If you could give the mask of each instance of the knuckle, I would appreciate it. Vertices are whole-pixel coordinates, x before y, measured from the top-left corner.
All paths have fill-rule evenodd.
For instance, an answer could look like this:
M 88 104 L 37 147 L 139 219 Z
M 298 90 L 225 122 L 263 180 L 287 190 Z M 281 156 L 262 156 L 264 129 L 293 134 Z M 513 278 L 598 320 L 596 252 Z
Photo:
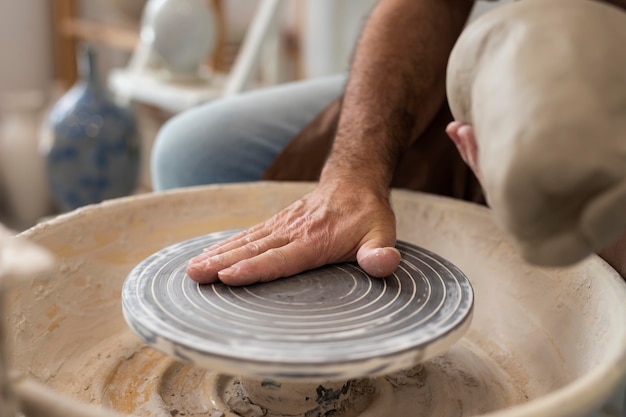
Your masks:
M 283 264 L 289 261 L 289 260 L 285 252 L 285 251 L 280 248 L 275 248 L 267 250 L 267 255 L 272 259 L 279 264 Z
M 249 241 L 244 247 L 244 249 L 248 255 L 255 256 L 262 252 L 262 250 L 261 246 L 258 242 L 254 241 Z

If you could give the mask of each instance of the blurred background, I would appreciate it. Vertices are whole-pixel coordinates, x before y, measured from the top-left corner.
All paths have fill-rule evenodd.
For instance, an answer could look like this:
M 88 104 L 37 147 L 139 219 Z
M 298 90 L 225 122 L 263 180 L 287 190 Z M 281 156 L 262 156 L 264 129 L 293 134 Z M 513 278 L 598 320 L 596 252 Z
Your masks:
M 132 190 L 121 193 L 151 192 L 148 158 L 156 132 L 167 119 L 189 107 L 248 89 L 345 71 L 356 39 L 374 0 L 34 0 L 25 1 L 0 0 L 0 221 L 18 230 L 29 227 L 42 219 L 79 206 L 110 198 L 112 194 L 92 193 L 91 197 L 80 199 L 76 193 L 60 189 L 76 181 L 95 187 L 113 181 L 102 176 L 86 178 L 83 172 L 87 154 L 102 167 L 107 164 L 102 143 L 112 143 L 111 134 L 128 145 L 132 140 L 98 128 L 103 120 L 111 126 L 118 122 L 106 118 L 112 105 L 96 104 L 100 99 L 86 84 L 98 82 L 116 105 L 128 112 L 137 128 L 139 155 L 137 178 L 132 180 Z M 82 158 L 84 164 L 59 167 L 60 156 Z M 91 48 L 93 68 L 86 68 L 83 47 L 86 42 Z M 80 135 L 90 140 L 91 145 L 69 148 L 70 141 L 87 143 Z M 199 34 L 207 41 L 205 45 L 188 41 Z M 73 194 L 73 205 L 60 201 Z M 481 11 L 489 6 L 479 1 Z M 74 170 L 76 179 L 67 177 Z M 180 46 L 195 45 L 195 49 Z

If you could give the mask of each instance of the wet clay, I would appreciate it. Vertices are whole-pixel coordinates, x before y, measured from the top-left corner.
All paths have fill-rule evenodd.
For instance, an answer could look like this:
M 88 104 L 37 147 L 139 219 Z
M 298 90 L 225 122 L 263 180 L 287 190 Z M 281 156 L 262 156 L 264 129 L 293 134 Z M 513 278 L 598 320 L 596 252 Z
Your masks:
M 471 280 L 476 296 L 473 321 L 467 334 L 447 351 L 416 368 L 374 379 L 354 392 L 364 400 L 352 402 L 365 409 L 357 414 L 362 417 L 445 415 L 471 416 L 494 412 L 496 416 L 577 416 L 599 405 L 626 376 L 626 284 L 596 256 L 570 269 L 542 270 L 525 264 L 505 236 L 499 232 L 487 208 L 417 193 L 394 191 L 391 200 L 397 215 L 398 238 L 430 249 L 457 265 Z M 134 266 L 150 254 L 166 246 L 205 233 L 249 226 L 265 219 L 312 188 L 311 184 L 264 184 L 215 186 L 123 199 L 83 209 L 38 226 L 23 235 L 57 255 L 57 263 L 50 273 L 29 279 L 13 287 L 7 297 L 7 318 L 11 329 L 12 363 L 19 372 L 78 402 L 113 408 L 124 415 L 151 416 L 193 415 L 233 417 L 238 406 L 227 391 L 235 389 L 242 375 L 225 375 L 176 361 L 144 345 L 127 327 L 122 316 L 120 293 L 123 281 Z
M 499 224 L 510 233 L 518 248 L 529 261 L 544 265 L 567 265 L 578 261 L 608 244 L 626 230 L 626 140 L 626 71 L 626 13 L 621 9 L 601 1 L 575 0 L 525 0 L 504 5 L 482 16 L 467 27 L 459 39 L 450 57 L 447 78 L 448 99 L 455 119 L 474 126 L 483 188 Z
M 177 361 L 147 347 L 142 348 L 137 354 L 117 367 L 108 381 L 103 400 L 109 406 L 125 414 L 167 417 L 173 415 L 218 415 L 226 410 L 224 416 L 276 417 L 322 415 L 332 411 L 336 417 L 379 417 L 392 409 L 401 416 L 458 415 L 469 416 L 478 415 L 530 400 L 531 396 L 526 391 L 526 377 L 522 372 L 512 373 L 511 364 L 500 365 L 478 346 L 465 339 L 445 354 L 410 369 L 383 377 L 352 381 L 349 404 L 337 401 L 334 408 L 321 409 L 315 405 L 318 399 L 313 394 L 308 405 L 296 404 L 278 396 L 274 400 L 250 401 L 242 390 L 241 378 L 221 375 Z M 317 383 L 318 390 L 329 390 L 327 385 Z

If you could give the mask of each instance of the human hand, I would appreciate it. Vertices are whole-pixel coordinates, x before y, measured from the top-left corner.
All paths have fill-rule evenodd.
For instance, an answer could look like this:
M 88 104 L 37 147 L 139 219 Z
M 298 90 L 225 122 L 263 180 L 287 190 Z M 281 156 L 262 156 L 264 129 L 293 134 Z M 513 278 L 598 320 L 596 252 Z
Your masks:
M 201 283 L 223 282 L 230 285 L 245 285 L 288 276 L 327 264 L 356 260 L 366 273 L 376 277 L 384 277 L 392 274 L 400 263 L 400 252 L 394 247 L 396 238 L 394 215 L 387 197 L 365 189 L 356 190 L 354 184 L 333 180 L 330 184 L 321 184 L 313 191 L 281 211 L 268 220 L 208 248 L 201 254 L 190 260 L 186 273 L 194 280 Z
M 480 168 L 478 164 L 478 148 L 472 125 L 457 121 L 452 121 L 446 128 L 446 132 L 455 144 L 462 158 L 465 162 L 472 170 L 478 179 L 481 180 Z

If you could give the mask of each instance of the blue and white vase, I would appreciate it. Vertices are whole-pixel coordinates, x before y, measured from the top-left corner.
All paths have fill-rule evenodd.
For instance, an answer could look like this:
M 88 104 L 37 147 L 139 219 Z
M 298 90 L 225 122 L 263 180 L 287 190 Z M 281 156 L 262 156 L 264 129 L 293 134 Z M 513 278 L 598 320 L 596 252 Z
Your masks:
M 137 185 L 140 160 L 140 140 L 136 123 L 131 112 L 115 104 L 97 77 L 94 52 L 90 46 L 84 45 L 79 51 L 78 59 L 80 76 L 77 82 L 52 108 L 49 115 L 50 143 L 43 146 L 45 155 L 48 180 L 51 193 L 60 210 L 67 211 L 86 205 L 131 194 Z

